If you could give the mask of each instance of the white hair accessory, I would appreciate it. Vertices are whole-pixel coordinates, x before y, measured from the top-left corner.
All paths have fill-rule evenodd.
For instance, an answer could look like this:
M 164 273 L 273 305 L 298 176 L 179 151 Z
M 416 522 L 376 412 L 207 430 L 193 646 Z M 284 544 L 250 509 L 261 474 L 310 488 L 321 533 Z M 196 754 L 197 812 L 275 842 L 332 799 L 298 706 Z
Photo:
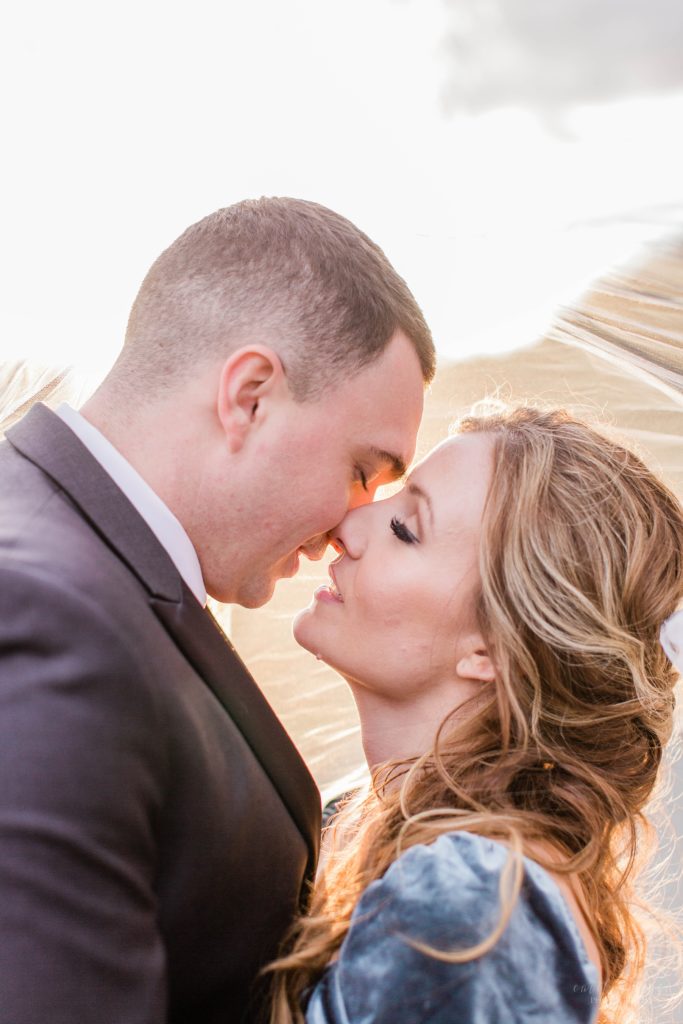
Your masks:
M 683 674 L 683 608 L 670 616 L 662 625 L 660 631 L 660 642 L 666 654 L 678 670 Z

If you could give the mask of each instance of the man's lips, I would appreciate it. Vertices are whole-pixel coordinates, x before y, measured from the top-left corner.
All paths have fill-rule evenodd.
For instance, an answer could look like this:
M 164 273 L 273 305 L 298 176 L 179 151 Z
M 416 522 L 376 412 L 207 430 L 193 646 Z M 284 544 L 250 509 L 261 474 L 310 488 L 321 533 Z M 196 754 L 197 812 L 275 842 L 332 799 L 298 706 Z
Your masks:
M 293 553 L 283 569 L 282 578 L 292 578 L 298 572 L 300 560 L 300 551 L 298 550 Z

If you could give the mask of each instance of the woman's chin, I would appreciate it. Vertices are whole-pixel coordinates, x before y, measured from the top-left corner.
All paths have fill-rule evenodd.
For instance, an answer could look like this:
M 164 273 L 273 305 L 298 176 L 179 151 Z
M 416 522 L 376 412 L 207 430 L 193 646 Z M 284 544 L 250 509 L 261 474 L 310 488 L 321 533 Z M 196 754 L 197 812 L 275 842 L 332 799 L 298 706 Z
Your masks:
M 315 656 L 319 661 L 323 661 L 331 667 L 335 668 L 334 664 L 328 659 L 329 646 L 322 634 L 319 623 L 315 614 L 315 604 L 298 612 L 293 621 L 292 628 L 292 633 L 297 644 Z
M 295 641 L 302 647 L 314 653 L 313 646 L 312 646 L 315 629 L 311 621 L 313 614 L 313 604 L 297 613 L 292 624 L 292 631 Z

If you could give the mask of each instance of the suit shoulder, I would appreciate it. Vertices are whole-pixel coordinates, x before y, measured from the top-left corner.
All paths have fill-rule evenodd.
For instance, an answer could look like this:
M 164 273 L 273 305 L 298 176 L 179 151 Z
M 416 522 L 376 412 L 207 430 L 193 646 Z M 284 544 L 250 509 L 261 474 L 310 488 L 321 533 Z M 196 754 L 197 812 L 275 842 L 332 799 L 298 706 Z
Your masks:
M 79 636 L 87 636 L 89 629 L 117 634 L 105 610 L 80 590 L 74 582 L 59 572 L 57 567 L 46 563 L 38 565 L 18 559 L 12 560 L 0 559 L 0 634 L 5 626 L 15 627 L 20 623 L 34 626 L 34 635 L 38 637 L 52 629 L 60 632 L 62 627 L 71 622 L 79 623 Z
M 32 533 L 35 520 L 58 491 L 58 487 L 53 480 L 13 448 L 9 441 L 3 440 L 0 444 L 0 552 L 5 552 L 21 544 L 23 539 Z
M 89 599 L 65 581 L 49 573 L 14 565 L 0 565 L 0 661 L 2 665 L 2 683 L 5 696 L 19 683 L 27 692 L 37 693 L 45 688 L 90 691 L 101 695 L 110 690 L 113 704 L 126 702 L 132 688 L 135 692 L 140 714 L 151 713 L 158 717 L 157 700 L 150 659 L 140 635 L 122 633 L 121 623 L 111 616 L 106 608 Z
M 140 581 L 66 495 L 46 478 L 31 489 L 31 499 L 23 503 L 0 501 L 0 570 L 8 590 L 26 592 L 28 602 L 35 606 L 54 601 L 56 589 L 62 596 L 63 615 L 83 604 L 82 612 L 87 621 L 101 620 L 103 628 L 115 623 L 121 632 L 134 633 L 147 606 L 147 593 Z M 46 620 L 47 624 L 55 617 L 54 613 Z

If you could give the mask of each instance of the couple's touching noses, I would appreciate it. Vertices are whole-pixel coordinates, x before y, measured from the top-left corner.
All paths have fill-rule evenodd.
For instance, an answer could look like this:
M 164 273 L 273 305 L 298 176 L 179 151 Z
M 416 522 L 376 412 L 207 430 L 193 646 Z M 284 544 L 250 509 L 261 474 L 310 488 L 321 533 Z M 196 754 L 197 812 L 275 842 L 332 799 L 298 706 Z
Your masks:
M 199 559 L 207 592 L 217 600 L 257 608 L 271 597 L 277 580 L 297 573 L 300 555 L 319 559 L 327 548 L 328 534 L 350 508 L 372 500 L 378 486 L 403 475 L 413 456 L 422 410 L 424 388 L 423 371 L 413 345 L 399 328 L 369 367 L 340 366 L 327 381 L 311 381 L 321 393 L 299 401 L 292 392 L 292 379 L 284 370 L 288 358 L 263 341 L 243 344 L 227 360 L 214 358 L 196 387 L 164 390 L 154 402 L 136 407 L 119 388 L 104 387 L 84 406 L 83 414 L 122 451 L 185 526 Z
M 122 354 L 83 409 L 34 407 L 0 445 L 0 904 L 0 1024 L 302 1022 L 309 1024 L 504 1024 L 617 1022 L 642 968 L 642 937 L 630 903 L 640 831 L 672 727 L 676 670 L 659 643 L 659 631 L 683 600 L 683 513 L 679 501 L 634 453 L 563 411 L 522 408 L 474 413 L 411 471 L 426 388 L 435 373 L 434 343 L 415 298 L 378 247 L 345 218 L 312 202 L 264 198 L 223 209 L 187 229 L 153 264 L 132 307 Z M 320 796 L 304 762 L 205 604 L 208 596 L 254 609 L 269 600 L 278 579 L 295 575 L 302 557 L 320 558 L 329 543 L 337 550 L 328 582 L 294 620 L 295 639 L 346 678 L 356 701 L 372 783 L 343 802 L 325 837 L 325 859 L 318 876 Z M 400 479 L 402 487 L 380 502 L 377 488 Z

